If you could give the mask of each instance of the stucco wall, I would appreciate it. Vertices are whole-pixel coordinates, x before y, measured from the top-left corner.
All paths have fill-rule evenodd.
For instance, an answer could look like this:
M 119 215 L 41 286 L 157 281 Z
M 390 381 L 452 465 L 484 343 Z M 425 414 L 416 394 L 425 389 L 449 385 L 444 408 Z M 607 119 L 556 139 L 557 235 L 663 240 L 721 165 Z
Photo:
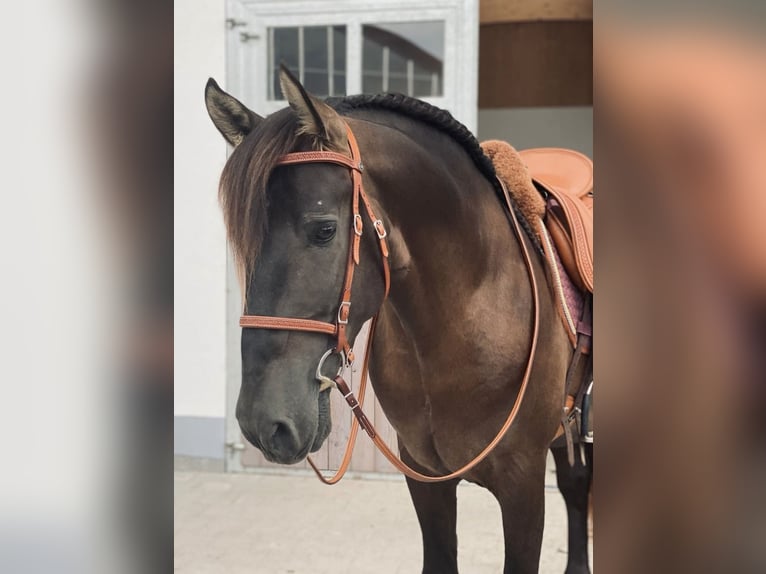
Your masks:
M 203 92 L 208 76 L 215 76 L 221 85 L 225 85 L 225 3 L 221 0 L 199 0 L 193 10 L 176 10 L 174 31 L 175 53 L 174 103 L 175 125 L 175 222 L 174 232 L 175 280 L 174 296 L 175 380 L 175 416 L 180 417 L 204 417 L 222 420 L 225 415 L 226 305 L 226 255 L 225 235 L 217 199 L 218 178 L 226 157 L 225 143 L 209 120 L 204 105 Z

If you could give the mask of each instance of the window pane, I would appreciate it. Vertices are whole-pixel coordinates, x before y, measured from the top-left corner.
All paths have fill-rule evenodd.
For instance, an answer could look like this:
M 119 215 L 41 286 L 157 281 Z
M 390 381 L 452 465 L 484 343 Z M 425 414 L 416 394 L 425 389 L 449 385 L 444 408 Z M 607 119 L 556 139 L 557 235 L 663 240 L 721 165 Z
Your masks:
M 346 79 L 345 74 L 338 74 L 337 72 L 334 76 L 334 86 L 333 95 L 338 96 L 342 96 L 346 95 Z
M 272 65 L 273 74 L 272 79 L 273 85 L 273 89 L 271 97 L 279 100 L 284 99 L 279 82 L 279 69 L 280 63 L 284 63 L 293 74 L 299 76 L 298 35 L 298 28 L 275 28 L 270 30 L 271 33 L 273 53 L 270 58 Z
M 269 28 L 269 61 L 271 77 L 270 82 L 269 99 L 280 100 L 284 99 L 279 83 L 279 63 L 284 63 L 297 78 L 301 79 L 303 84 L 310 93 L 323 98 L 329 95 L 345 95 L 346 85 L 346 26 L 312 26 L 306 27 Z M 302 45 L 302 60 L 300 53 Z
M 408 92 L 407 85 L 407 61 L 400 51 L 389 50 L 389 60 L 388 87 L 387 91 L 409 95 L 413 95 Z
M 335 26 L 333 29 L 333 60 L 334 88 L 331 95 L 336 96 L 342 96 L 346 95 L 346 30 L 345 26 Z
M 304 27 L 304 79 L 303 83 L 308 92 L 321 97 L 329 96 L 328 88 L 329 84 L 328 77 L 328 27 Z
M 363 26 L 363 41 L 363 92 L 373 94 L 384 91 L 382 85 L 382 58 L 383 49 L 382 45 L 370 39 L 367 33 L 368 26 Z
M 363 26 L 363 92 L 368 93 L 376 93 L 382 91 L 398 92 L 417 97 L 441 96 L 443 92 L 444 22 L 432 21 L 367 25 Z
M 414 69 L 414 91 L 417 96 L 439 96 L 442 92 L 441 75 L 435 72 L 433 72 L 422 66 L 415 64 Z

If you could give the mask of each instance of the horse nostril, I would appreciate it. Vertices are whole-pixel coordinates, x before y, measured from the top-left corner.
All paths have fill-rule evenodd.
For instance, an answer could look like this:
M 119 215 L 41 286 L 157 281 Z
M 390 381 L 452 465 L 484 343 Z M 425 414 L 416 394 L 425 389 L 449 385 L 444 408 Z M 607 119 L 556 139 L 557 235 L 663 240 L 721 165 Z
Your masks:
M 296 436 L 290 424 L 281 421 L 278 421 L 272 425 L 272 433 L 269 441 L 271 446 L 274 451 L 284 453 L 294 453 L 297 449 L 297 443 Z

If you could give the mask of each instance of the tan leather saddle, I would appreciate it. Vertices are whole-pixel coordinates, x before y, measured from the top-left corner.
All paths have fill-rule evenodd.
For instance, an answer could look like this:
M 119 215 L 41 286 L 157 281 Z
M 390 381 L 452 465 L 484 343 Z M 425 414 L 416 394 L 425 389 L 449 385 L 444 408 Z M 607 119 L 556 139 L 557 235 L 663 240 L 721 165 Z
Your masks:
M 582 289 L 593 293 L 593 162 L 586 156 L 573 150 L 558 148 L 537 148 L 520 151 L 519 153 L 526 165 L 531 178 L 548 193 L 545 224 L 566 269 L 573 281 Z

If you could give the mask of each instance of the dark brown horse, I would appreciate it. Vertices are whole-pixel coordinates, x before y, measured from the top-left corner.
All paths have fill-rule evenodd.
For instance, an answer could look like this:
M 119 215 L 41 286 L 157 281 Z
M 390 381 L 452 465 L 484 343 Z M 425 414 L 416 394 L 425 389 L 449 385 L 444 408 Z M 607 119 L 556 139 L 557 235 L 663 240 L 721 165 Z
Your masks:
M 220 193 L 230 243 L 244 280 L 247 315 L 297 317 L 332 323 L 337 315 L 351 233 L 351 176 L 344 166 L 322 163 L 276 166 L 280 157 L 294 151 L 326 150 L 349 154 L 346 124 L 355 136 L 364 162 L 363 183 L 373 208 L 386 226 L 390 249 L 391 291 L 383 304 L 384 280 L 377 238 L 370 230 L 363 233 L 348 327 L 352 343 L 364 322 L 379 312 L 370 365 L 376 396 L 397 433 L 402 459 L 414 468 L 430 475 L 448 474 L 473 458 L 497 434 L 516 398 L 532 344 L 533 297 L 521 247 L 493 182 L 493 169 L 473 136 L 447 113 L 417 100 L 393 95 L 348 97 L 324 103 L 309 95 L 284 69 L 280 78 L 290 106 L 263 119 L 209 81 L 206 91 L 206 104 L 214 124 L 235 149 L 223 171 Z M 564 378 L 572 350 L 548 289 L 542 261 L 532 236 L 522 233 L 540 289 L 538 349 L 527 393 L 515 422 L 492 454 L 463 477 L 490 490 L 501 505 L 505 539 L 505 572 L 537 572 L 543 528 L 546 454 L 559 423 L 564 397 Z M 328 335 L 283 330 L 245 329 L 242 335 L 243 378 L 236 414 L 244 436 L 271 461 L 294 464 L 320 448 L 330 431 L 329 392 L 321 392 L 315 374 L 317 363 L 333 343 Z M 423 535 L 425 573 L 457 572 L 456 489 L 459 479 L 430 485 L 407 479 Z M 572 495 L 563 490 L 578 531 L 567 572 L 588 572 L 585 523 L 589 474 L 567 468 L 566 455 L 556 457 Z

